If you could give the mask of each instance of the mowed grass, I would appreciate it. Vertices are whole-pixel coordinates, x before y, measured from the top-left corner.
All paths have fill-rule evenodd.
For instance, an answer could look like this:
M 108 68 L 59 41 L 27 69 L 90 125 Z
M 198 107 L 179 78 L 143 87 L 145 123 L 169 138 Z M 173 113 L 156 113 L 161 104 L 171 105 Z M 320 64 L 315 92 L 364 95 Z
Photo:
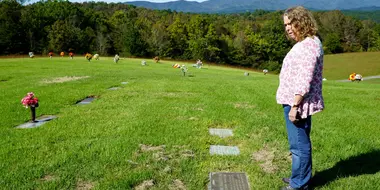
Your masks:
M 207 189 L 209 172 L 246 172 L 252 189 L 276 189 L 283 185 L 280 179 L 290 175 L 290 159 L 281 105 L 276 104 L 275 95 L 278 84 L 278 76 L 252 72 L 247 78 L 242 70 L 207 65 L 204 69 L 196 69 L 187 64 L 192 77 L 183 77 L 179 69 L 170 68 L 174 62 L 162 61 L 159 65 L 147 59 L 149 66 L 140 66 L 141 59 L 123 59 L 116 65 L 111 58 L 102 58 L 98 61 L 87 62 L 82 56 L 72 59 L 55 57 L 51 60 L 47 58 L 0 59 L 0 110 L 2 114 L 0 122 L 0 189 L 130 189 L 142 187 L 149 180 L 153 180 L 153 189 Z M 313 143 L 313 167 L 316 178 L 314 186 L 318 189 L 377 189 L 380 185 L 380 144 L 379 131 L 380 83 L 341 83 L 329 80 L 324 83 L 324 96 L 327 109 L 313 117 L 312 139 Z M 20 100 L 31 90 L 40 100 L 40 106 L 37 110 L 37 115 L 55 115 L 59 118 L 33 129 L 15 129 L 17 125 L 27 122 L 31 113 L 21 105 Z M 210 156 L 209 145 L 225 145 L 238 146 L 241 152 L 240 156 Z M 233 129 L 234 136 L 222 139 L 208 134 L 209 128 L 226 128 Z M 55 79 L 71 76 L 87 78 L 59 83 L 45 83 Z M 76 102 L 90 95 L 98 98 L 90 104 L 78 106 Z M 106 90 L 111 87 L 122 87 L 117 91 Z M 120 82 L 129 82 L 125 86 Z
M 330 80 L 339 80 L 348 79 L 350 74 L 355 72 L 362 75 L 363 77 L 380 75 L 380 52 L 364 52 L 362 53 L 351 53 L 339 54 L 325 55 L 324 62 L 324 77 Z

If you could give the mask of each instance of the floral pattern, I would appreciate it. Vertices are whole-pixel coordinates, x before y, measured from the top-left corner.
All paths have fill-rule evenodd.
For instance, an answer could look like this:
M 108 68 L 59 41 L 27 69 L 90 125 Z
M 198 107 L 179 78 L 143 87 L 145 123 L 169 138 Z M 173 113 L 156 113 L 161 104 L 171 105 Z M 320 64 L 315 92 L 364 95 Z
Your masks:
M 323 49 L 321 41 L 316 37 L 308 37 L 300 42 L 296 43 L 288 53 L 284 59 L 279 78 L 280 80 L 276 96 L 277 103 L 280 104 L 294 105 L 294 98 L 296 94 L 302 95 L 304 98 L 299 107 L 298 110 L 302 119 L 321 111 L 324 109 L 324 103 L 322 95 L 322 82 L 323 60 Z

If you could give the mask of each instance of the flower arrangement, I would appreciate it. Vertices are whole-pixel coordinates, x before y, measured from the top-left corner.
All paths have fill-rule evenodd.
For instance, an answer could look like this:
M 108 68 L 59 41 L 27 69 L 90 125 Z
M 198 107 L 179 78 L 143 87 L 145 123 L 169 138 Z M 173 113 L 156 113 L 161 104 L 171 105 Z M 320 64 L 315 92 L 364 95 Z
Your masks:
M 160 60 L 160 59 L 158 56 L 154 57 L 153 61 L 154 60 L 157 64 Z
M 38 100 L 35 96 L 33 92 L 30 92 L 26 94 L 28 95 L 24 97 L 21 101 L 21 102 L 25 108 L 32 107 L 38 107 Z
M 187 71 L 187 67 L 184 65 L 183 64 L 180 68 L 183 74 L 183 76 L 185 76 Z

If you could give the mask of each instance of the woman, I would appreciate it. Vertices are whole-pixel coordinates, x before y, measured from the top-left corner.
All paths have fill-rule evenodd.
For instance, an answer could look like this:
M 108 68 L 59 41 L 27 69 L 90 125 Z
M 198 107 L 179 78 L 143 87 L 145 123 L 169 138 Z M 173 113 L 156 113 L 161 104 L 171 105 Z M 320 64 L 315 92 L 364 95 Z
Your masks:
M 284 58 L 281 72 L 279 77 L 280 81 L 276 96 L 277 102 L 283 106 L 290 149 L 292 156 L 292 172 L 290 178 L 283 178 L 284 182 L 290 184 L 282 189 L 308 189 L 308 185 L 312 176 L 312 151 L 310 138 L 311 122 L 311 115 L 323 110 L 324 104 L 322 94 L 323 51 L 321 42 L 317 35 L 317 26 L 311 12 L 300 6 L 287 9 L 283 16 L 285 30 L 288 38 L 295 41 L 296 43 Z

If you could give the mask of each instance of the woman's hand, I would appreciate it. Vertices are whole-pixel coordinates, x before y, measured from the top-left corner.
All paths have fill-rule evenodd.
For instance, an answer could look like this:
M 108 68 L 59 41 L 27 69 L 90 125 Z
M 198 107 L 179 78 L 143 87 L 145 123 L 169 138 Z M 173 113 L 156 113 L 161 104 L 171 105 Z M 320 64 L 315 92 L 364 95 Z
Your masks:
M 297 109 L 299 108 L 296 107 L 292 107 L 289 113 L 289 120 L 293 123 L 295 123 L 299 120 L 295 117 L 297 117 L 297 113 L 298 113 Z

